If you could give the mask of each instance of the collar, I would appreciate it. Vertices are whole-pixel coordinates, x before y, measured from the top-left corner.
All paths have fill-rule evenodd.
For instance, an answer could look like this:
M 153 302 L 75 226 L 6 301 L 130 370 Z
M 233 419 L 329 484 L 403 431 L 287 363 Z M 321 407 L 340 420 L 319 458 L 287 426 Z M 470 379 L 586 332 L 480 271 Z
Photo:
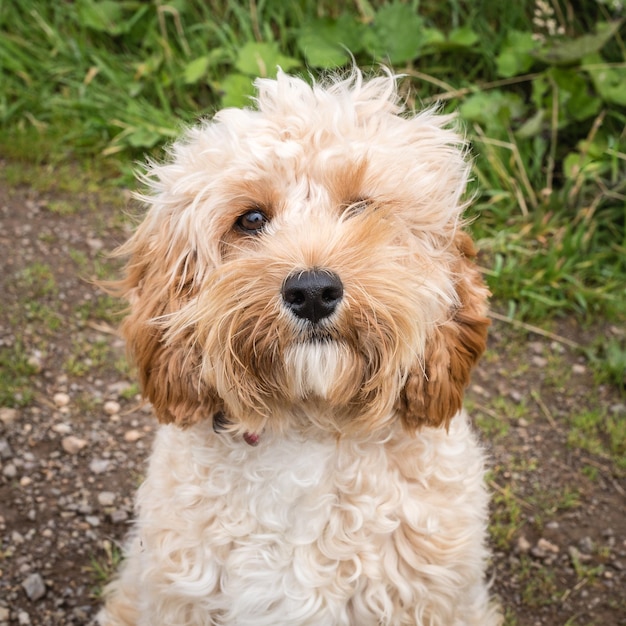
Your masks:
M 213 416 L 213 421 L 212 423 L 213 429 L 216 434 L 220 434 L 225 431 L 230 423 L 224 411 L 218 411 Z M 253 447 L 257 446 L 260 440 L 260 434 L 247 431 L 243 433 L 243 440 L 249 445 Z

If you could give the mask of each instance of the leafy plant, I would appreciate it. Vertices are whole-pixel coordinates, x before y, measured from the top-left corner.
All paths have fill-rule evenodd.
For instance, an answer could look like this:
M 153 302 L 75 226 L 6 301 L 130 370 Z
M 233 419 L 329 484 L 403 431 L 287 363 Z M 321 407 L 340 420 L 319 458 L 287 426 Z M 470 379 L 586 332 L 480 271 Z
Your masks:
M 344 68 L 354 62 L 366 68 L 386 62 L 407 76 L 402 88 L 415 106 L 441 101 L 446 111 L 458 110 L 473 145 L 476 230 L 490 270 L 488 277 L 492 290 L 514 315 L 533 319 L 572 312 L 622 318 L 626 303 L 623 286 L 626 269 L 626 51 L 623 39 L 624 3 L 593 0 L 575 8 L 567 1 L 509 3 L 505 12 L 497 1 L 439 3 L 434 0 L 361 0 L 240 1 L 82 0 L 68 4 L 26 0 L 0 4 L 0 145 L 8 156 L 65 161 L 73 155 L 114 157 L 126 162 L 175 138 L 184 125 L 223 106 L 249 106 L 255 77 L 275 75 L 278 67 L 305 75 Z

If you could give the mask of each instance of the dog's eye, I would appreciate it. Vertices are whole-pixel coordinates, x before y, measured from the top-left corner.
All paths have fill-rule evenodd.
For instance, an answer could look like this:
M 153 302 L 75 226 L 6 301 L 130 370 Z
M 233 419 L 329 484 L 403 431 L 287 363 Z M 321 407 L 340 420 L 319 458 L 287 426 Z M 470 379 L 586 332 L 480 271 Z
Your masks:
M 260 233 L 269 221 L 265 214 L 261 211 L 257 209 L 253 209 L 244 214 L 237 219 L 236 224 L 238 229 L 247 234 L 256 234 Z

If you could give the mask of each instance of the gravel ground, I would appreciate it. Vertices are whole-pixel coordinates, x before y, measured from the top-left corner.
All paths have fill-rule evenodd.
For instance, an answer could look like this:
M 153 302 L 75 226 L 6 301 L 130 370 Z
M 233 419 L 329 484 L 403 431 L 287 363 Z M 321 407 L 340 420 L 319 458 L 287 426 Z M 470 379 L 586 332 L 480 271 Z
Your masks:
M 128 227 L 121 217 L 124 200 L 78 189 L 65 192 L 52 184 L 40 192 L 27 185 L 9 185 L 0 178 L 0 286 L 4 295 L 0 308 L 0 626 L 89 624 L 97 609 L 100 589 L 120 561 L 119 545 L 132 519 L 132 495 L 141 479 L 155 424 L 147 406 L 142 406 L 134 378 L 124 360 L 122 343 L 115 335 L 115 305 L 90 280 L 110 276 L 115 269 L 102 253 L 128 237 Z M 600 337 L 624 333 L 618 326 L 602 325 L 582 331 L 572 319 L 550 329 L 569 340 L 545 336 L 495 321 L 488 352 L 474 378 L 467 400 L 493 459 L 489 482 L 494 495 L 492 534 L 494 588 L 506 608 L 508 625 L 626 625 L 626 541 L 624 456 L 624 400 L 612 386 L 596 384 L 591 366 L 568 343 L 586 344 Z

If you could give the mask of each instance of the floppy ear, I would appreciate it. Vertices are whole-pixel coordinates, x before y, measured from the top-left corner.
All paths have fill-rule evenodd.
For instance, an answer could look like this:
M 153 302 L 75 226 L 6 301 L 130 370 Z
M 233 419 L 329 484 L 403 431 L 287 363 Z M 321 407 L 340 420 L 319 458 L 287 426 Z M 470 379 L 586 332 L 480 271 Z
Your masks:
M 152 404 L 160 422 L 186 427 L 204 418 L 211 419 L 224 408 L 218 394 L 204 382 L 201 375 L 202 363 L 201 356 L 191 337 L 193 329 L 189 330 L 186 337 L 179 334 L 172 340 L 168 336 L 169 319 L 195 295 L 194 275 L 196 262 L 194 253 L 174 255 L 171 247 L 166 248 L 163 242 L 172 243 L 162 232 L 157 244 L 154 237 L 145 237 L 147 226 L 142 225 L 132 239 L 120 249 L 120 254 L 130 254 L 125 278 L 115 285 L 115 290 L 130 301 L 130 311 L 120 327 L 131 359 L 137 366 L 143 394 Z M 175 258 L 176 262 L 168 262 L 168 258 Z
M 433 334 L 427 341 L 422 367 L 416 368 L 410 372 L 398 403 L 398 411 L 404 425 L 410 430 L 423 425 L 447 428 L 452 417 L 461 409 L 465 389 L 469 383 L 471 370 L 483 352 L 486 346 L 487 329 L 490 323 L 486 316 L 488 292 L 474 263 L 475 250 L 469 235 L 460 231 L 456 236 L 454 244 L 458 252 L 458 260 L 454 270 L 457 276 L 456 290 L 459 304 L 449 320 L 436 328 Z

